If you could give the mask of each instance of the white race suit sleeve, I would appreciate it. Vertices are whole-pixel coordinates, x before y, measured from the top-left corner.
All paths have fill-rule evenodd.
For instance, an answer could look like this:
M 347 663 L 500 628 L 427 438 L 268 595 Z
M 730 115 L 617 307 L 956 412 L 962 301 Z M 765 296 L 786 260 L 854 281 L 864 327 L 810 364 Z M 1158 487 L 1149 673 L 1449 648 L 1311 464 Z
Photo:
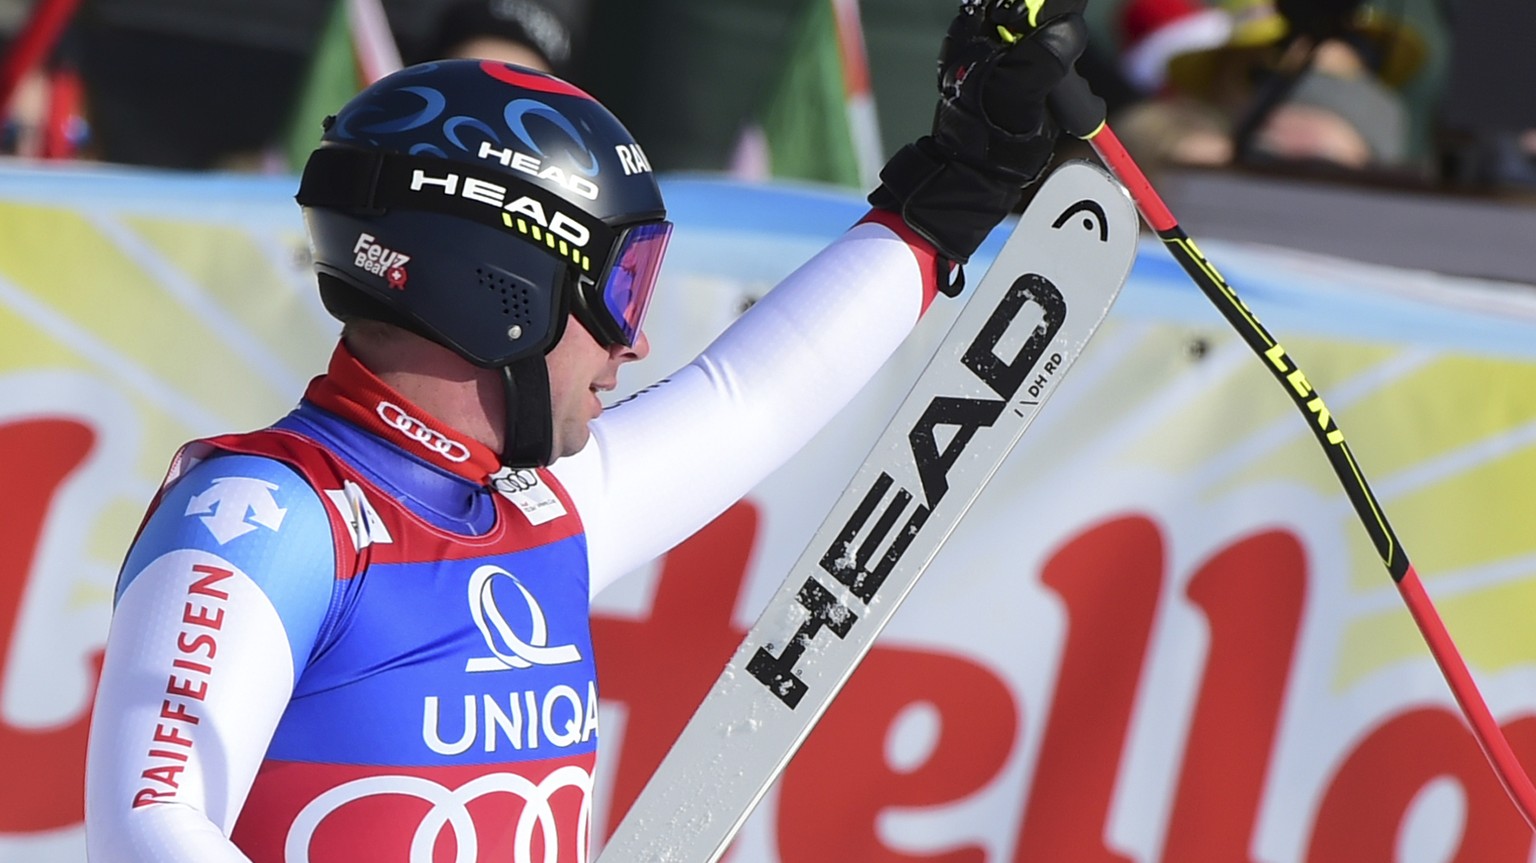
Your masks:
M 866 384 L 906 337 L 926 307 L 924 265 L 931 265 L 932 251 L 914 248 L 887 226 L 869 221 L 857 225 L 786 278 L 730 326 L 693 361 L 662 382 L 609 409 L 592 423 L 592 439 L 580 453 L 556 463 L 553 469 L 571 495 L 588 531 L 592 594 L 695 533 L 803 447 Z M 635 488 L 665 497 L 636 505 Z

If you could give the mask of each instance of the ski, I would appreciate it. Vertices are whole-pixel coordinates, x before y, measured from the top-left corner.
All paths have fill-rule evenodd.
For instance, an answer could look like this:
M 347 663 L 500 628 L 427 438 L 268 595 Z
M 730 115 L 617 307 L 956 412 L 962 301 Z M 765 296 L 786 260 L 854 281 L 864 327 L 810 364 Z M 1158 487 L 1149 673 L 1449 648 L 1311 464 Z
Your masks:
M 1127 193 L 1100 167 L 1073 160 L 1045 179 L 1000 252 L 870 453 L 601 853 L 597 863 L 714 863 L 789 761 L 977 496 L 1056 388 L 1108 312 L 1129 272 L 1137 247 L 1138 217 Z

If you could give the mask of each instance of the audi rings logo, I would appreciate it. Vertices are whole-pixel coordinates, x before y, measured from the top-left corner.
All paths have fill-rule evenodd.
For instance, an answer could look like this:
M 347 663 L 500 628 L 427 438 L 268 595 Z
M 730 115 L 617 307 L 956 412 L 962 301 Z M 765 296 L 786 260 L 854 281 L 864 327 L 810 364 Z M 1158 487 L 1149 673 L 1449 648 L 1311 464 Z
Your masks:
M 402 408 L 388 401 L 380 401 L 376 407 L 376 412 L 386 425 L 398 430 L 411 439 L 416 441 L 430 451 L 438 454 L 452 462 L 459 463 L 467 461 L 471 454 L 467 446 L 444 435 L 407 413 Z
M 515 494 L 529 491 L 537 487 L 541 484 L 537 474 L 531 469 L 521 468 L 517 469 L 503 468 L 491 477 L 493 485 L 496 489 L 504 494 Z
M 456 850 L 453 863 L 475 863 L 479 860 L 477 828 L 467 806 L 480 798 L 496 794 L 511 794 L 525 801 L 514 828 L 513 863 L 534 863 L 533 845 L 536 834 L 542 837 L 541 863 L 555 863 L 560 857 L 562 841 L 575 845 L 574 860 L 587 861 L 592 777 L 583 767 L 568 765 L 558 768 L 536 784 L 524 776 L 506 773 L 487 774 L 452 790 L 424 777 L 393 775 L 370 776 L 346 782 L 319 795 L 297 814 L 285 840 L 284 860 L 293 863 L 310 863 L 310 846 L 315 833 L 325 819 L 348 804 L 371 797 L 397 795 L 421 799 L 432 805 L 412 835 L 408 863 L 434 863 L 433 851 L 445 826 L 452 833 Z M 579 789 L 581 797 L 574 835 L 561 837 L 551 797 L 563 788 Z
M 468 599 L 472 616 L 493 655 L 468 659 L 465 672 L 493 671 L 573 663 L 583 659 L 574 643 L 549 647 L 546 617 L 534 596 L 510 573 L 498 566 L 484 565 L 475 570 L 468 583 Z M 528 638 L 524 639 L 517 634 L 497 605 L 493 589 L 496 578 L 507 578 L 514 585 L 527 606 Z

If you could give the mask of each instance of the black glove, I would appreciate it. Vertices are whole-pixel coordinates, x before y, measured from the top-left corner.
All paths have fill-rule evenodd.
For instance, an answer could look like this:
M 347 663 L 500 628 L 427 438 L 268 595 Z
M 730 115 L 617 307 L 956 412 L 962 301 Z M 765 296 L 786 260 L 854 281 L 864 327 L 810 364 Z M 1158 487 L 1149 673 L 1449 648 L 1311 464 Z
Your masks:
M 898 213 L 915 232 L 932 242 L 945 260 L 962 264 L 1019 201 L 1024 187 L 1038 178 L 1051 158 L 1058 130 L 1045 105 L 1048 94 L 1068 73 L 1085 47 L 1087 35 L 1080 2 L 1048 0 L 1043 4 L 1029 0 L 965 0 L 945 37 L 939 60 L 939 93 L 932 133 L 898 150 L 881 172 L 882 185 L 869 195 L 871 205 Z

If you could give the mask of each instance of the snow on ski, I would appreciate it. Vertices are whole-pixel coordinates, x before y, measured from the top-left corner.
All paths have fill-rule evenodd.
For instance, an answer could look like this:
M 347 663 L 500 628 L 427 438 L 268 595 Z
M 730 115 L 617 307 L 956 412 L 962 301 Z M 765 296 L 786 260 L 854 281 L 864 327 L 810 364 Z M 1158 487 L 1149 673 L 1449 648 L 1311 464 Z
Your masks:
M 1139 224 L 1129 196 L 1105 171 L 1086 162 L 1069 162 L 1048 176 L 937 350 L 866 459 L 598 858 L 598 863 L 714 863 L 873 644 L 875 639 L 1088 342 L 1115 300 L 1134 260 Z

